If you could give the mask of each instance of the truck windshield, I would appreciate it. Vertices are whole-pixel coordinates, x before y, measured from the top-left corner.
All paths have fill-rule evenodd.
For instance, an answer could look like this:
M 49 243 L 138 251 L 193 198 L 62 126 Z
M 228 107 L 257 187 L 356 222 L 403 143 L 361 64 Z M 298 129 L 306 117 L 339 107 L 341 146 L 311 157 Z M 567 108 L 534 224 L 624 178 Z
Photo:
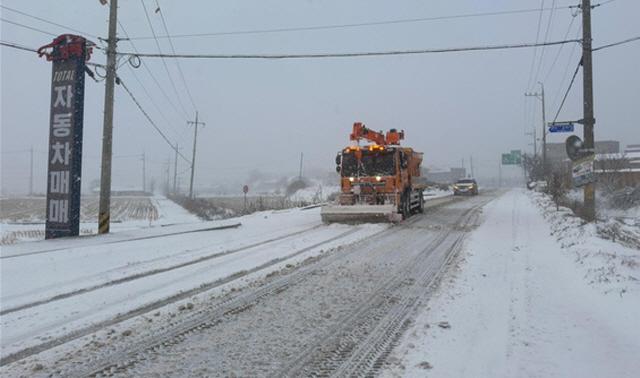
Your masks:
M 353 176 L 376 176 L 395 175 L 394 151 L 362 151 L 362 158 L 359 163 L 353 153 L 343 153 L 342 158 L 342 175 L 346 177 Z

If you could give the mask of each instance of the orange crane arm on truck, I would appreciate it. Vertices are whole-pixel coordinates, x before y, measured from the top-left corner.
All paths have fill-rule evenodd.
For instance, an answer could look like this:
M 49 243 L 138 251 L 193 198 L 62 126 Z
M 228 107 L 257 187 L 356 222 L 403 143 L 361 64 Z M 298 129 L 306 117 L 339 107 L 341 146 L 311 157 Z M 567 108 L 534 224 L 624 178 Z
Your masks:
M 353 129 L 350 135 L 350 140 L 354 141 L 358 141 L 362 139 L 368 140 L 376 144 L 381 146 L 394 145 L 398 145 L 400 140 L 404 140 L 404 131 L 399 132 L 395 129 L 391 129 L 391 130 L 387 132 L 386 136 L 381 132 L 377 132 L 367 128 L 364 124 L 360 122 L 353 123 Z

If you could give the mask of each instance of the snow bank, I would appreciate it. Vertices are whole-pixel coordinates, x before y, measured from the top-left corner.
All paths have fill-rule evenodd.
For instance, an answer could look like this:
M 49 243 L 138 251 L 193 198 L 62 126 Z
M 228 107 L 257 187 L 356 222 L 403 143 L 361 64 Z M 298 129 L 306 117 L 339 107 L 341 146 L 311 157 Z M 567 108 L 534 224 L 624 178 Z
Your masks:
M 558 242 L 565 253 L 570 253 L 583 271 L 585 279 L 591 284 L 606 292 L 614 292 L 622 295 L 630 291 L 640 291 L 640 249 L 628 247 L 634 245 L 634 241 L 630 240 L 624 245 L 618 242 L 625 242 L 625 240 L 605 240 L 601 234 L 611 228 L 620 227 L 619 235 L 629 235 L 632 239 L 636 233 L 635 243 L 640 243 L 640 231 L 637 226 L 627 225 L 621 225 L 616 221 L 611 219 L 604 223 L 586 223 L 581 219 L 575 216 L 570 209 L 561 206 L 558 212 L 556 206 L 547 195 L 533 192 L 529 194 L 538 207 L 542 209 L 542 214 L 550 225 L 550 233 Z
M 623 287 L 638 286 L 630 278 L 617 281 L 622 272 L 620 258 L 607 253 L 606 258 L 594 252 L 607 246 L 609 252 L 621 250 L 614 244 L 597 238 L 590 227 L 580 226 L 564 213 L 552 215 L 545 198 L 512 190 L 485 207 L 482 224 L 467 240 L 457 260 L 435 295 L 416 318 L 387 360 L 388 365 L 382 376 L 393 377 L 635 377 L 640 369 L 638 354 L 640 350 L 640 292 L 636 290 L 621 291 Z M 598 290 L 607 283 L 608 293 Z M 608 273 L 611 265 L 616 266 L 615 273 Z M 591 271 L 585 280 L 584 268 Z M 604 283 L 597 279 L 605 277 L 610 281 Z M 637 278 L 637 265 L 633 271 Z
M 292 194 L 289 198 L 291 201 L 298 202 L 315 203 L 326 202 L 331 195 L 340 191 L 340 186 L 324 186 L 320 184 L 315 184 L 299 190 Z
M 423 195 L 424 199 L 426 200 L 445 197 L 447 196 L 451 196 L 454 192 L 451 190 L 444 190 L 437 188 L 426 188 L 428 189 L 424 190 Z

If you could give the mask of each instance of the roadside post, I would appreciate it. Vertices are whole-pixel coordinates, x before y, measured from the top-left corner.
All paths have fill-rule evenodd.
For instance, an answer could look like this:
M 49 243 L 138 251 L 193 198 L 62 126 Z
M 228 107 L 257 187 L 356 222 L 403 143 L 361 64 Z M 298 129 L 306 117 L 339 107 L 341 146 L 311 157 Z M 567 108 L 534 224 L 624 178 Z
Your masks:
M 247 210 L 247 194 L 249 190 L 248 184 L 243 186 L 244 204 L 244 211 L 246 214 Z

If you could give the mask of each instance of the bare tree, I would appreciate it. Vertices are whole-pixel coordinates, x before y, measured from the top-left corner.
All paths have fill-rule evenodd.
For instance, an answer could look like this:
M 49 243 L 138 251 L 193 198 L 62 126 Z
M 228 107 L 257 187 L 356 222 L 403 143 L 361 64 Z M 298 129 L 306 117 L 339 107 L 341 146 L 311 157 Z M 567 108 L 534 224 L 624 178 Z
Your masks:
M 567 191 L 567 187 L 565 185 L 565 181 L 560 172 L 554 172 L 551 177 L 548 183 L 548 191 L 556 205 L 556 210 L 559 211 L 560 203 L 564 196 Z
M 624 170 L 629 167 L 629 161 L 624 153 L 620 154 L 614 154 L 606 155 L 595 162 L 597 173 L 598 171 L 598 185 L 605 193 L 612 193 L 619 189 L 623 186 L 624 181 L 622 177 Z
M 524 167 L 526 173 L 530 181 L 539 181 L 544 180 L 543 167 L 542 160 L 539 156 L 535 155 L 524 154 L 522 158 L 522 163 Z

